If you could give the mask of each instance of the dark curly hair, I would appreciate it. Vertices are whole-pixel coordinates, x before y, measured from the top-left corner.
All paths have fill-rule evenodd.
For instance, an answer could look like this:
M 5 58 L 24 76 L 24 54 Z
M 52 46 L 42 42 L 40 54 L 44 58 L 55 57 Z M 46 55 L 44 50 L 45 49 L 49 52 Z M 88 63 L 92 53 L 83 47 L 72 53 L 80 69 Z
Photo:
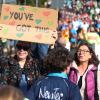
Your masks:
M 86 41 L 81 41 L 77 48 L 77 50 L 75 54 L 74 59 L 75 60 L 77 65 L 81 64 L 80 63 L 77 56 L 77 52 L 80 47 L 84 45 L 88 47 L 89 50 L 92 55 L 91 59 L 89 59 L 89 63 L 87 64 L 91 65 L 89 64 L 94 64 L 96 66 L 100 65 L 99 64 L 99 60 L 96 55 L 93 49 L 91 44 L 90 44 Z
M 64 71 L 65 68 L 70 65 L 73 60 L 72 61 L 72 57 L 71 57 L 69 52 L 66 48 L 62 47 L 58 47 L 53 49 L 52 49 L 45 58 L 44 61 L 44 66 L 47 71 L 47 73 L 56 72 L 60 72 Z

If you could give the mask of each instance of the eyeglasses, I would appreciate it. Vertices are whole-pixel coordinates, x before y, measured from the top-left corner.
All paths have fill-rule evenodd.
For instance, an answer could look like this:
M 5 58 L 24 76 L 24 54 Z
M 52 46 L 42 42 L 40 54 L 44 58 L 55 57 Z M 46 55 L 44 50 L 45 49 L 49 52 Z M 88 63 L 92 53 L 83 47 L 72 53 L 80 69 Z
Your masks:
M 81 53 L 81 52 L 85 54 L 91 52 L 88 50 L 82 50 L 80 48 L 77 52 L 77 53 Z
M 17 48 L 18 50 L 22 50 L 23 48 L 24 51 L 28 51 L 30 49 L 24 46 L 18 46 Z

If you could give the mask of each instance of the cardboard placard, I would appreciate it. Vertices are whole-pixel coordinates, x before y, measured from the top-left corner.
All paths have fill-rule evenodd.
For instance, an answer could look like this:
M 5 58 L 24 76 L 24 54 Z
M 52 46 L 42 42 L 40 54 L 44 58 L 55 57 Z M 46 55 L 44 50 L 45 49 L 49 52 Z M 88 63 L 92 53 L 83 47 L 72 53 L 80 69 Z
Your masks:
M 7 4 L 3 4 L 2 9 L 1 15 L 0 28 L 0 37 L 9 39 L 20 40 L 34 42 L 49 44 L 53 44 L 57 38 L 57 34 L 56 27 L 57 29 L 58 12 L 56 10 L 45 8 L 40 8 L 27 6 L 11 5 Z

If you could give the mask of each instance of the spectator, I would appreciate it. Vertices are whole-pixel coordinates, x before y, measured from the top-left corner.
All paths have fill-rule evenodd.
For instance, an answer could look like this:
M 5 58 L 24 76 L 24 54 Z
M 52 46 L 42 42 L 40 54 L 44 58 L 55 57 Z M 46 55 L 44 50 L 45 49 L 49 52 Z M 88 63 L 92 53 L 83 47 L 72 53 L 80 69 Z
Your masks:
M 55 47 L 65 47 L 66 45 L 66 41 L 64 37 L 59 37 L 56 42 L 55 45 Z
M 71 32 L 70 39 L 71 44 L 71 48 L 75 48 L 77 44 L 78 36 L 77 37 L 77 32 L 73 27 L 70 32 Z
M 77 85 L 74 84 L 68 80 L 67 75 L 68 74 L 70 69 L 70 65 L 72 61 L 72 59 L 67 49 L 62 47 L 60 47 L 58 48 L 52 49 L 48 54 L 44 60 L 44 66 L 46 67 L 48 74 L 47 76 L 42 79 L 38 80 L 32 87 L 29 92 L 28 95 L 29 100 L 81 100 L 81 98 L 79 90 L 77 86 Z
M 82 22 L 80 26 L 80 28 L 82 28 L 83 29 L 86 34 L 89 27 L 89 23 L 88 23 L 86 18 L 84 17 L 82 20 Z
M 92 46 L 93 47 L 96 54 L 97 55 L 100 55 L 99 52 L 100 54 L 100 51 L 98 51 L 98 48 L 100 48 L 100 38 L 96 31 L 95 32 L 95 28 L 93 24 L 91 27 L 90 25 L 90 32 L 89 32 L 86 34 L 85 35 L 86 39 Z
M 96 56 L 95 53 L 90 45 L 86 42 L 80 42 L 79 47 L 78 45 L 77 51 L 75 55 L 74 61 L 75 59 L 75 61 L 72 66 L 69 74 L 69 79 L 73 82 L 77 84 L 79 86 L 82 98 L 82 100 L 100 100 L 98 99 L 97 82 L 97 78 L 96 74 L 99 62 L 99 61 Z
M 41 65 L 44 58 L 47 54 L 49 48 L 49 44 L 37 43 L 32 43 L 31 50 L 33 59 L 34 58 L 39 59 L 39 60 L 41 63 Z
M 69 28 L 68 28 L 64 30 L 63 30 L 61 34 L 62 34 L 62 38 L 66 39 L 65 40 L 65 44 L 66 48 L 70 51 L 70 43 L 69 39 L 70 35 Z
M 77 31 L 79 27 L 79 24 L 77 16 L 76 15 L 72 21 L 73 29 L 74 27 L 75 31 Z
M 24 100 L 24 96 L 22 92 L 18 89 L 14 87 L 10 86 L 2 86 L 4 87 L 0 87 L 0 100 Z
M 19 41 L 16 46 L 17 47 L 16 56 L 15 54 L 14 58 L 10 58 L 5 60 L 3 59 L 1 59 L 1 64 L 0 68 L 1 72 L 0 80 L 0 84 L 4 85 L 5 84 L 12 85 L 19 88 L 23 91 L 24 94 L 26 94 L 29 88 L 30 88 L 34 81 L 36 81 L 40 75 L 40 72 L 38 62 L 36 59 L 32 59 L 30 55 L 30 43 L 21 41 Z
M 37 59 L 38 59 L 40 67 L 41 73 L 43 76 L 45 73 L 44 69 L 45 70 L 43 67 L 43 61 L 48 52 L 50 44 L 49 46 L 49 44 L 37 43 L 32 43 L 31 50 L 32 54 L 32 58 Z
M 82 40 L 85 40 L 85 34 L 83 29 L 81 28 L 79 28 L 77 32 L 78 36 L 78 42 Z

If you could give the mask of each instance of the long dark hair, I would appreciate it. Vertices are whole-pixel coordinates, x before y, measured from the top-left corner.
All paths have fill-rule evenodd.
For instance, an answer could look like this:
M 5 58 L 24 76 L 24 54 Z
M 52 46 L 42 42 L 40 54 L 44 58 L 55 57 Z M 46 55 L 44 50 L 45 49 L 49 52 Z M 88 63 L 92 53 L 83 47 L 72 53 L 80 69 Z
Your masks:
M 77 56 L 77 52 L 80 47 L 84 45 L 88 47 L 89 50 L 92 55 L 91 59 L 89 59 L 89 63 L 87 64 L 91 65 L 89 64 L 94 64 L 96 66 L 100 65 L 99 64 L 99 60 L 96 55 L 93 49 L 91 43 L 90 45 L 87 41 L 84 41 L 80 42 L 80 43 L 77 48 L 77 50 L 75 54 L 74 59 L 75 60 L 77 65 L 81 64 L 80 63 Z

